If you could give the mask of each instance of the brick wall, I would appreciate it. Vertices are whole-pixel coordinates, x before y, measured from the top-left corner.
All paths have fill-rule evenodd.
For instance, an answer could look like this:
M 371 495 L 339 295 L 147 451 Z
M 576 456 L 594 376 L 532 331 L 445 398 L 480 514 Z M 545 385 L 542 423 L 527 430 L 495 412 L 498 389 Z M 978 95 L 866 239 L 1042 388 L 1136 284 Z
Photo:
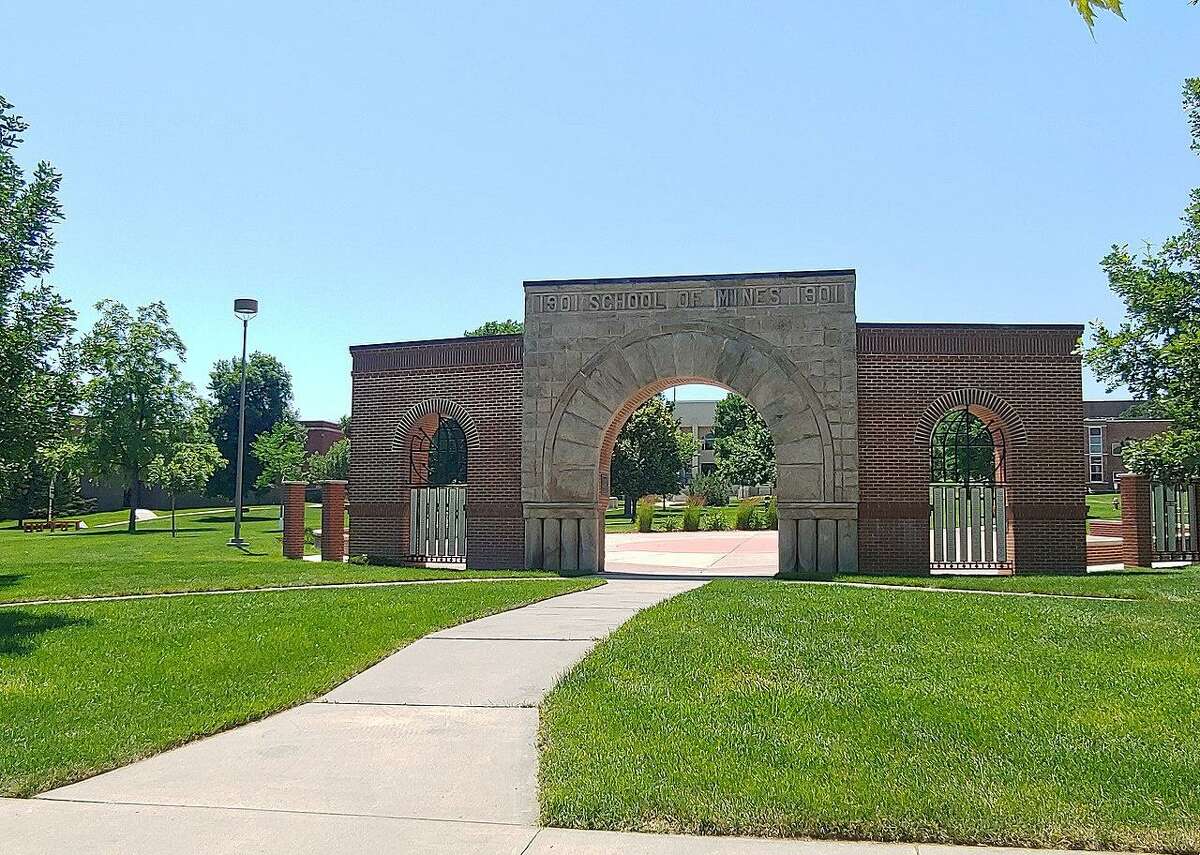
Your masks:
M 929 567 L 929 428 L 955 401 L 977 400 L 996 410 L 1007 431 L 1006 481 L 1009 509 L 1011 555 L 1016 572 L 1077 572 L 1085 566 L 1084 490 L 1086 462 L 1079 450 L 1084 442 L 1081 363 L 1075 352 L 1082 326 L 858 324 L 859 479 L 859 567 L 866 571 L 913 571 Z
M 521 461 L 522 339 L 519 334 L 352 347 L 352 420 L 353 450 L 350 473 L 350 553 L 398 561 L 409 555 L 409 478 L 408 435 L 397 436 L 403 417 L 414 407 L 433 399 L 443 399 L 460 407 L 475 431 L 463 427 L 468 436 L 467 555 L 469 567 L 522 567 L 524 560 L 524 532 L 520 488 Z

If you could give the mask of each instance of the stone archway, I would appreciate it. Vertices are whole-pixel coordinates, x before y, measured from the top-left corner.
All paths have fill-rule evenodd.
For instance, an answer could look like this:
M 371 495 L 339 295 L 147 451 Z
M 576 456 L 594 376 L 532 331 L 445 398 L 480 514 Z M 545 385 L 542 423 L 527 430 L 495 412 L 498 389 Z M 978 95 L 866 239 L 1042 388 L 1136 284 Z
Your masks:
M 742 394 L 764 417 L 775 441 L 778 467 L 779 565 L 781 572 L 831 573 L 857 566 L 857 505 L 852 282 L 818 286 L 789 281 L 788 275 L 765 275 L 772 284 L 695 287 L 690 279 L 655 280 L 654 289 L 629 291 L 629 281 L 569 283 L 587 288 L 583 293 L 553 292 L 553 300 L 527 300 L 525 469 L 523 473 L 527 565 L 585 572 L 603 570 L 603 507 L 607 500 L 607 472 L 602 471 L 615 435 L 633 410 L 652 393 L 676 383 L 697 382 L 719 385 Z M 559 352 L 560 363 L 584 347 L 590 350 L 575 369 L 555 383 L 561 364 L 545 364 L 538 357 L 542 337 L 558 328 L 572 331 L 571 347 Z M 608 336 L 589 336 L 580 326 L 580 315 L 598 314 L 593 323 Z M 605 305 L 624 305 L 614 319 L 604 319 Z M 646 312 L 657 312 L 656 323 L 646 323 Z M 531 318 L 540 305 L 548 319 Z

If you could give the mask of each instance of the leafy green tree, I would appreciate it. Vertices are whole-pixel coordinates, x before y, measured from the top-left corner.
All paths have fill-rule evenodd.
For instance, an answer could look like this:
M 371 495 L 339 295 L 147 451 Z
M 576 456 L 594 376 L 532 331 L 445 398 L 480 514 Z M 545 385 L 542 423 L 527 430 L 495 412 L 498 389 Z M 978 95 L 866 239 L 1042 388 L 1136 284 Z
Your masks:
M 730 483 L 749 486 L 774 483 L 776 478 L 775 450 L 774 441 L 765 422 L 755 409 L 740 395 L 730 393 L 716 405 L 714 416 L 714 455 L 718 472 Z
M 198 492 L 203 490 L 216 469 L 226 462 L 207 431 L 207 422 L 202 418 L 193 418 L 187 429 L 174 439 L 167 450 L 153 459 L 147 469 L 147 481 L 169 493 L 171 505 L 171 527 L 172 537 L 176 537 L 176 495 L 181 492 Z
M 346 480 L 348 476 L 351 445 L 349 439 L 342 439 L 332 444 L 325 454 L 312 454 L 307 461 L 309 476 L 313 481 L 336 480 Z
M 621 430 L 615 443 L 611 461 L 611 487 L 615 494 L 625 496 L 625 514 L 632 519 L 636 500 L 642 496 L 652 494 L 672 494 L 679 491 L 685 472 L 698 448 L 698 444 L 690 431 L 682 429 L 670 403 L 662 395 L 655 395 L 635 410 Z
M 157 456 L 168 454 L 173 443 L 184 428 L 196 404 L 195 390 L 182 377 L 179 365 L 185 358 L 185 346 L 170 323 L 166 305 L 157 301 L 131 312 L 124 304 L 108 299 L 95 305 L 100 316 L 82 342 L 82 364 L 89 377 L 84 387 L 85 429 L 83 433 L 84 452 L 91 469 L 99 474 L 120 475 L 132 496 L 127 530 L 136 531 L 136 509 L 140 507 L 147 468 Z
M 63 219 L 58 197 L 62 177 L 47 161 L 39 162 L 28 180 L 14 157 L 28 124 L 12 111 L 12 105 L 0 95 L 0 378 L 0 503 L 13 503 L 17 493 L 29 493 L 39 474 L 35 471 L 45 454 L 68 436 L 71 416 L 78 399 L 77 352 L 72 340 L 77 313 L 47 283 L 28 281 L 46 275 L 52 270 L 54 244 L 53 227 Z
M 1146 403 L 1139 409 L 1145 415 L 1174 420 L 1178 429 L 1173 437 L 1138 449 L 1140 442 L 1128 443 L 1123 455 L 1132 471 L 1178 471 L 1164 459 L 1161 466 L 1153 465 L 1151 449 L 1160 449 L 1174 460 L 1200 459 L 1200 445 L 1196 454 L 1182 454 L 1182 445 L 1198 438 L 1184 429 L 1200 423 L 1200 188 L 1192 190 L 1182 218 L 1183 230 L 1157 247 L 1147 244 L 1138 254 L 1124 245 L 1114 245 L 1101 263 L 1111 288 L 1125 304 L 1125 317 L 1115 329 L 1098 320 L 1092 323 L 1093 344 L 1085 353 L 1086 362 L 1111 391 L 1123 385 Z M 1200 77 L 1186 80 L 1182 98 L 1192 134 L 1192 149 L 1200 155 Z M 1188 477 L 1200 477 L 1199 468 Z
M 210 432 L 226 463 L 215 473 L 208 486 L 208 494 L 232 499 L 236 490 L 236 472 L 241 374 L 240 358 L 215 361 L 210 373 L 208 390 L 213 403 L 210 413 Z M 281 421 L 294 421 L 292 379 L 284 365 L 274 356 L 257 351 L 248 356 L 246 380 L 245 446 L 248 450 L 260 434 L 270 430 Z M 244 483 L 257 485 L 261 471 L 258 461 L 248 454 L 244 458 Z
M 473 330 L 464 330 L 464 336 L 473 337 L 508 334 L 519 334 L 523 332 L 523 322 L 511 319 L 500 321 L 488 321 Z
M 258 464 L 255 488 L 264 490 L 280 486 L 284 480 L 299 480 L 307 477 L 305 447 L 307 435 L 304 427 L 294 420 L 287 417 L 275 423 L 272 427 L 255 438 L 251 450 Z

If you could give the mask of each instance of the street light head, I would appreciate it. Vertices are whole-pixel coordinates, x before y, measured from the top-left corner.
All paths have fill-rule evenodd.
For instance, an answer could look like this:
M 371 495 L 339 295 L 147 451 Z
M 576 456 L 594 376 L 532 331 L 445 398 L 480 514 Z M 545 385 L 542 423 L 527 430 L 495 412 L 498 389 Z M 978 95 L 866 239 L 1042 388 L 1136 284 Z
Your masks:
M 246 322 L 258 313 L 258 300 L 251 298 L 237 298 L 234 302 L 234 312 L 236 316 Z

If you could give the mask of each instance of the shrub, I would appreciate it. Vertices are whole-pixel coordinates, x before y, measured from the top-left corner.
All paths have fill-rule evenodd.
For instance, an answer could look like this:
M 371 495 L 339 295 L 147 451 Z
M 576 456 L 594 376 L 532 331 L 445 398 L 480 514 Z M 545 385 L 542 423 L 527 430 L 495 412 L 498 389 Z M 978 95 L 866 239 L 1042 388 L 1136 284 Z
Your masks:
M 727 480 L 716 474 L 696 476 L 689 487 L 689 496 L 702 498 L 704 504 L 712 507 L 722 507 L 728 504 L 733 489 Z
M 757 512 L 762 502 L 762 497 L 748 497 L 740 501 L 735 512 L 735 525 L 736 529 L 745 531 L 756 530 L 763 526 Z
M 701 522 L 701 510 L 704 503 L 702 497 L 693 495 L 689 495 L 686 502 L 681 518 L 682 531 L 699 531 Z
M 636 513 L 637 530 L 642 533 L 647 533 L 652 531 L 653 524 L 658 500 L 657 496 L 644 496 L 637 502 Z
M 725 514 L 719 509 L 710 509 L 704 516 L 704 529 L 710 531 L 724 531 L 730 529 L 730 524 Z
M 676 532 L 681 530 L 682 519 L 680 515 L 671 515 L 666 517 L 664 524 L 665 531 L 670 532 Z
M 369 564 L 369 557 L 365 554 L 349 556 L 348 563 L 352 565 L 364 566 Z
M 763 527 L 768 530 L 774 530 L 778 529 L 778 517 L 776 500 L 772 497 L 768 497 L 763 506 Z

